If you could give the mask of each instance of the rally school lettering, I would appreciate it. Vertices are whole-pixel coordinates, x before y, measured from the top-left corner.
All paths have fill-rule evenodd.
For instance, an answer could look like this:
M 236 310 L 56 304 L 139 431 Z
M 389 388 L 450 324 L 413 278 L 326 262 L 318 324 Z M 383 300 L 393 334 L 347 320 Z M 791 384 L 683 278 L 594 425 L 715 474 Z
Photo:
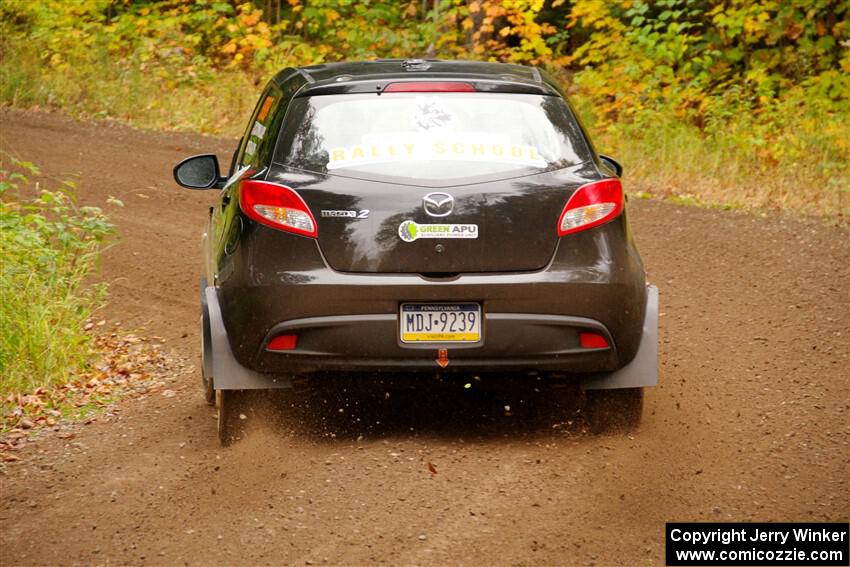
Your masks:
M 337 147 L 329 150 L 329 161 L 326 168 L 331 169 L 347 166 L 417 159 L 428 160 L 453 160 L 468 159 L 474 161 L 496 161 L 523 164 L 538 167 L 544 167 L 546 163 L 533 146 L 499 143 L 447 142 L 435 142 L 431 143 L 396 143 L 356 145 L 349 148 Z

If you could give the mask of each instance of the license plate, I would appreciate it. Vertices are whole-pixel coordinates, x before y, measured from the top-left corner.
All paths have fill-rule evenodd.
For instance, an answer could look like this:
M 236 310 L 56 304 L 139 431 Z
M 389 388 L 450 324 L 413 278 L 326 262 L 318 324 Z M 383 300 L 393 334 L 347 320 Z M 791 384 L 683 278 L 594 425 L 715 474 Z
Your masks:
M 400 338 L 403 343 L 447 343 L 451 342 L 458 343 L 479 342 L 481 338 L 481 306 L 477 303 L 403 303 L 400 309 Z

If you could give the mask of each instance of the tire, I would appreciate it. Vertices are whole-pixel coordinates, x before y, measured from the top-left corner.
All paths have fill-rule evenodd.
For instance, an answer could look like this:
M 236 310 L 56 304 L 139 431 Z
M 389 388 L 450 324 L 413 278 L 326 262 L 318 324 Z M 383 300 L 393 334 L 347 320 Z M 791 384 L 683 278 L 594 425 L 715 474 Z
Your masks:
M 644 393 L 643 388 L 589 390 L 585 392 L 585 413 L 591 430 L 595 433 L 603 433 L 613 431 L 630 431 L 635 429 L 640 425 L 642 414 Z
M 215 390 L 215 398 L 218 409 L 217 416 L 217 429 L 219 440 L 222 446 L 228 446 L 245 437 L 249 413 L 248 392 L 243 390 Z
M 214 388 L 213 378 L 211 377 L 202 376 L 203 388 L 204 397 L 207 404 L 211 406 L 216 406 L 216 394 Z

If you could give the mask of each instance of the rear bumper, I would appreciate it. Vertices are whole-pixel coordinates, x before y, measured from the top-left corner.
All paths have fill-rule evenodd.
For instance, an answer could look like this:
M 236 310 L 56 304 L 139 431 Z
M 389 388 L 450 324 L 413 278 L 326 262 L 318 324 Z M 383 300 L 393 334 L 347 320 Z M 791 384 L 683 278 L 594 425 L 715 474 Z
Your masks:
M 328 371 L 426 371 L 484 373 L 490 371 L 565 373 L 603 373 L 617 371 L 630 363 L 647 342 L 656 341 L 657 321 L 649 310 L 653 304 L 646 285 L 643 267 L 623 219 L 560 240 L 550 264 L 539 271 L 504 273 L 467 273 L 441 278 L 412 273 L 391 274 L 342 272 L 329 268 L 315 240 L 261 227 L 248 227 L 235 248 L 220 259 L 214 287 L 204 290 L 208 303 L 215 303 L 228 353 L 239 366 L 259 375 L 293 376 Z M 402 302 L 479 302 L 484 319 L 483 342 L 459 345 L 412 345 L 399 342 L 398 313 Z M 298 349 L 284 353 L 266 351 L 267 341 L 280 334 L 298 334 Z M 588 330 L 607 337 L 610 349 L 580 349 L 578 334 Z M 436 363 L 439 348 L 448 348 L 449 365 L 444 370 Z M 225 376 L 215 375 L 215 387 L 241 387 Z M 654 374 L 643 382 L 654 383 Z
M 404 371 L 479 372 L 497 371 L 572 372 L 583 373 L 582 384 L 586 389 L 631 388 L 653 386 L 657 383 L 657 345 L 658 293 L 656 288 L 649 286 L 642 334 L 638 351 L 629 363 L 612 371 L 619 363 L 615 349 L 581 349 L 576 336 L 574 345 L 569 338 L 581 330 L 589 330 L 610 337 L 603 325 L 587 319 L 551 316 L 492 316 L 485 324 L 493 328 L 493 347 L 458 349 L 450 354 L 446 368 L 439 368 L 433 348 L 409 350 L 401 357 L 376 356 L 375 352 L 363 351 L 359 357 L 347 352 L 320 352 L 304 350 L 296 354 L 267 353 L 266 357 L 258 355 L 259 360 L 269 360 L 276 370 L 271 373 L 258 371 L 240 364 L 231 351 L 215 287 L 206 287 L 202 293 L 204 317 L 210 328 L 210 341 L 205 343 L 204 362 L 214 377 L 215 389 L 253 389 L 286 388 L 291 386 L 291 376 L 338 370 L 348 372 Z M 331 340 L 330 344 L 347 344 L 342 339 L 354 346 L 385 345 L 377 340 L 369 341 L 369 332 L 375 330 L 381 336 L 396 330 L 395 320 L 385 316 L 368 317 L 331 317 L 297 320 L 279 325 L 268 336 L 277 336 L 278 331 L 310 337 L 311 342 Z M 510 341 L 517 352 L 498 352 L 498 343 L 503 340 Z M 567 340 L 554 351 L 545 351 L 543 347 L 564 336 Z
M 526 370 L 530 371 L 593 372 L 615 369 L 619 364 L 615 348 L 584 349 L 580 346 L 579 332 L 592 332 L 603 336 L 613 345 L 613 340 L 607 328 L 597 321 L 578 317 L 508 313 L 488 313 L 483 313 L 484 336 L 480 342 L 465 344 L 450 343 L 406 344 L 399 342 L 398 315 L 388 314 L 321 317 L 294 320 L 274 325 L 254 358 L 254 368 L 264 372 L 303 374 L 328 370 L 339 371 L 356 370 L 436 370 L 439 350 L 445 348 L 449 363 L 442 371 L 447 372 L 461 371 Z M 290 352 L 270 352 L 264 347 L 273 337 L 290 334 L 298 335 L 298 348 Z

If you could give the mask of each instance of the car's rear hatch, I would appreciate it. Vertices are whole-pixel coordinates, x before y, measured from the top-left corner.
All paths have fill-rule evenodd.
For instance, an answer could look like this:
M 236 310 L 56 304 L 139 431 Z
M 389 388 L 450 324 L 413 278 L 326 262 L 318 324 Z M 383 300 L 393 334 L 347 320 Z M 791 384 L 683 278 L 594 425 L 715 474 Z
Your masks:
M 568 197 L 585 179 L 581 166 L 592 159 L 589 148 L 569 108 L 560 97 L 524 94 L 465 92 L 413 93 L 401 92 L 379 96 L 367 94 L 330 95 L 296 98 L 291 106 L 278 143 L 274 165 L 265 179 L 294 188 L 306 202 L 317 222 L 319 246 L 331 268 L 353 272 L 416 273 L 440 275 L 475 272 L 529 271 L 544 268 L 553 256 L 558 240 L 557 223 Z
M 467 272 L 526 271 L 541 269 L 550 262 L 557 244 L 557 222 L 568 196 L 585 180 L 573 169 L 513 179 L 438 189 L 297 172 L 277 166 L 268 179 L 295 188 L 308 205 L 318 224 L 318 241 L 322 252 L 329 265 L 336 270 L 353 272 L 420 273 L 439 275 Z M 435 210 L 424 198 L 443 203 L 448 198 L 453 201 L 452 212 L 444 217 L 432 217 L 426 209 Z M 409 227 L 410 222 L 415 223 L 414 235 Z M 447 226 L 451 227 L 448 236 L 443 232 Z

